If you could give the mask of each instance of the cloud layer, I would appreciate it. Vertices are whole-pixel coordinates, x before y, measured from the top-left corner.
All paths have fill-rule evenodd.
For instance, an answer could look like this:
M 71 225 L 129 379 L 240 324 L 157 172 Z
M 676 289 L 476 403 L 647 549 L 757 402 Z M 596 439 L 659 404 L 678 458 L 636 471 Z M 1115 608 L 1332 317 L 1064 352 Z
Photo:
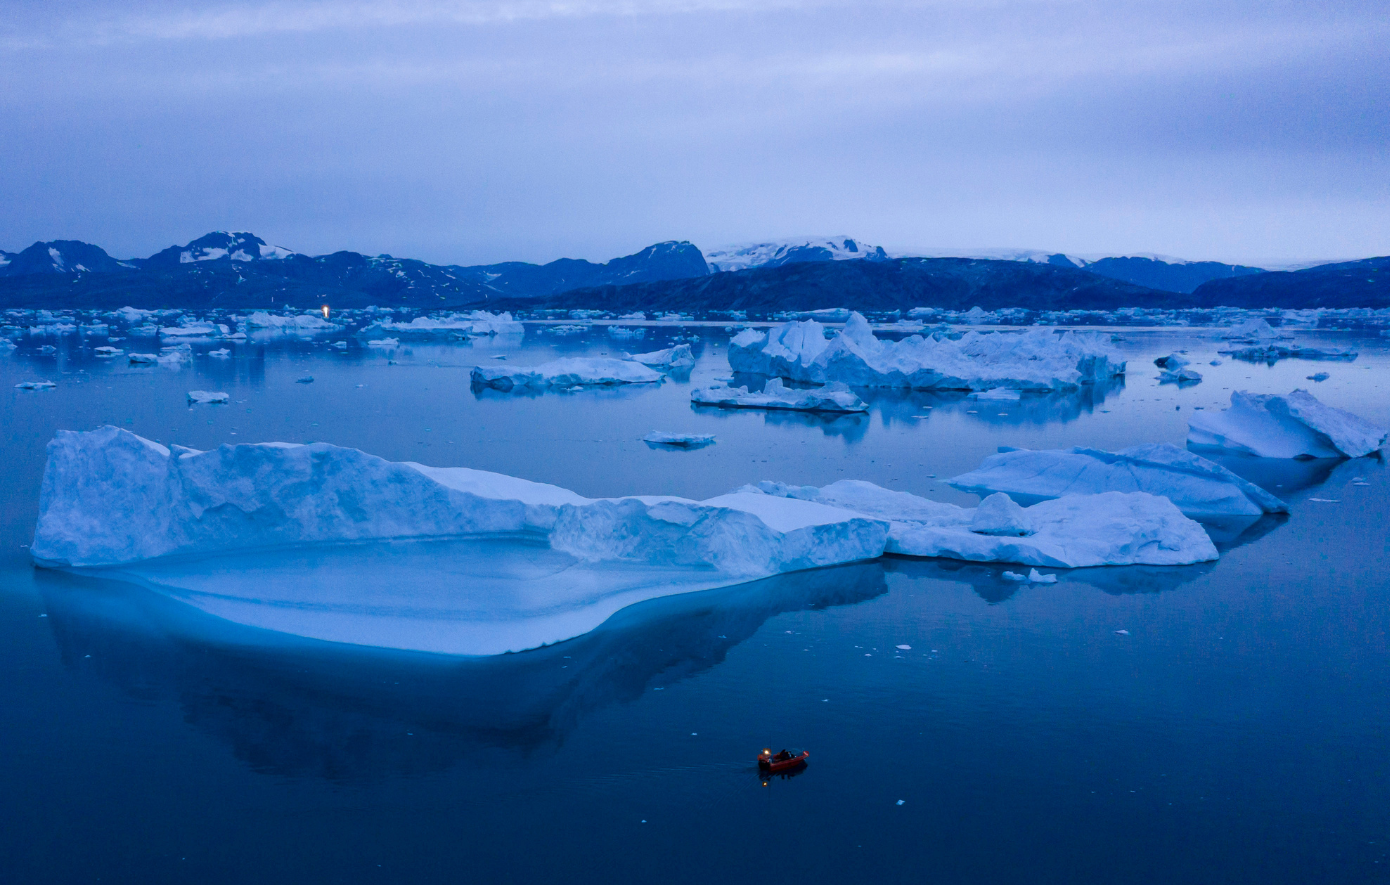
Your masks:
M 453 262 L 616 256 L 660 239 L 687 238 L 705 246 L 765 237 L 844 232 L 897 249 L 1016 246 L 1089 253 L 1139 251 L 1238 261 L 1290 260 L 1390 253 L 1390 57 L 1383 51 L 1390 25 L 1378 3 L 1014 2 L 816 3 L 667 0 L 544 3 L 484 2 L 129 4 L 29 5 L 1 23 L 0 151 L 8 165 L 0 181 L 0 249 L 61 236 L 95 240 L 118 254 L 145 254 L 213 228 L 249 229 L 304 252 L 349 248 Z

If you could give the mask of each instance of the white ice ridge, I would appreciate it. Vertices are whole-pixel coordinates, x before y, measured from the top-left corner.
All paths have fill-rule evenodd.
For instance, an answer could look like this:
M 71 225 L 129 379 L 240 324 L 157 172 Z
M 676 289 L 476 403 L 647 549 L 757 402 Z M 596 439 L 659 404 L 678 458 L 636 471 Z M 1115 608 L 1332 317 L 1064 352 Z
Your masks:
M 533 367 L 491 366 L 477 366 L 472 369 L 471 380 L 474 385 L 507 391 L 654 383 L 663 381 L 664 375 L 637 362 L 608 358 L 589 358 L 574 357 L 559 359 Z
M 822 488 L 790 486 L 766 481 L 739 491 L 761 491 L 766 495 L 805 500 L 892 521 L 886 552 L 905 555 L 1064 568 L 1122 565 L 1182 565 L 1215 560 L 1219 555 L 1204 529 L 1179 511 L 1168 499 L 1138 491 L 1065 496 L 1021 508 L 1003 493 L 990 496 L 977 508 L 964 508 L 855 480 L 841 480 Z
M 457 313 L 434 317 L 423 316 L 415 318 L 408 322 L 381 321 L 366 326 L 356 334 L 362 338 L 370 338 L 388 336 L 424 338 L 437 337 L 478 337 L 500 335 L 524 335 L 524 325 L 507 312 L 492 314 L 485 311 L 473 311 L 468 313 Z
M 1124 375 L 1125 363 L 1095 334 L 1032 329 L 1017 333 L 965 333 L 958 341 L 946 336 L 910 336 L 899 341 L 879 341 L 862 315 L 853 312 L 844 328 L 827 341 L 823 327 L 815 321 L 790 322 L 766 332 L 747 329 L 730 340 L 729 359 L 733 371 L 769 375 L 810 383 L 843 382 L 853 386 L 922 389 L 988 390 L 998 388 L 1025 390 L 1066 390 Z
M 32 555 L 43 564 L 79 567 L 118 565 L 162 557 L 401 538 L 530 537 L 583 560 L 627 560 L 705 570 L 743 579 L 878 557 L 882 552 L 888 528 L 884 521 L 805 502 L 776 502 L 757 494 L 732 494 L 702 502 L 670 497 L 587 499 L 561 488 L 470 468 L 444 468 L 390 461 L 352 449 L 322 443 L 225 445 L 207 452 L 164 446 L 108 425 L 90 432 L 59 431 L 50 443 Z
M 687 369 L 695 366 L 695 359 L 689 344 L 681 344 L 673 347 L 653 352 L 631 355 L 628 359 L 653 368 L 662 369 Z
M 1299 389 L 1287 395 L 1258 395 L 1243 391 L 1232 392 L 1231 407 L 1225 410 L 1194 412 L 1189 422 L 1188 445 L 1200 448 L 1217 448 L 1265 458 L 1330 458 L 1359 457 L 1370 454 L 1386 443 L 1387 429 L 1376 426 L 1352 413 L 1323 404 L 1307 391 Z
M 1216 518 L 1287 512 L 1287 506 L 1273 495 L 1210 460 L 1169 444 L 1146 444 L 1113 453 L 1084 447 L 1059 450 L 1008 449 L 986 458 L 977 469 L 949 480 L 951 486 L 983 496 L 1002 491 L 1022 501 L 1041 501 L 1071 495 L 1110 492 L 1143 492 L 1168 498 L 1187 517 Z
M 691 390 L 691 403 L 726 408 L 738 408 L 836 413 L 864 412 L 869 407 L 843 383 L 836 382 L 817 388 L 804 390 L 787 388 L 781 379 L 774 377 L 766 383 L 762 392 L 750 393 L 747 387 L 732 388 L 722 384 Z

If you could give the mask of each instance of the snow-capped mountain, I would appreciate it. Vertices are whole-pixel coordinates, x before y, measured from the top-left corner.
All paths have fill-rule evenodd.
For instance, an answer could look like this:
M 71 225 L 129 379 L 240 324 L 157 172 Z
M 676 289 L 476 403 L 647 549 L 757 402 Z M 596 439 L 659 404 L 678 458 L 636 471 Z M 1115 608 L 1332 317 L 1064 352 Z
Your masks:
M 36 243 L 18 253 L 5 253 L 5 260 L 0 268 L 0 273 L 9 276 L 20 276 L 34 274 L 60 274 L 90 272 L 107 272 L 133 267 L 133 265 L 113 258 L 99 247 L 82 241 L 56 240 Z
M 717 272 L 736 271 L 759 267 L 773 267 L 800 262 L 863 259 L 885 260 L 889 257 L 882 248 L 861 243 L 849 237 L 840 236 L 824 238 L 798 238 L 724 247 L 706 252 L 705 258 L 711 269 Z
M 279 246 L 269 245 L 262 239 L 248 232 L 215 231 L 198 238 L 183 246 L 172 246 L 144 260 L 142 264 L 146 266 L 159 266 L 173 264 L 184 264 L 225 259 L 232 261 L 280 260 L 296 253 Z

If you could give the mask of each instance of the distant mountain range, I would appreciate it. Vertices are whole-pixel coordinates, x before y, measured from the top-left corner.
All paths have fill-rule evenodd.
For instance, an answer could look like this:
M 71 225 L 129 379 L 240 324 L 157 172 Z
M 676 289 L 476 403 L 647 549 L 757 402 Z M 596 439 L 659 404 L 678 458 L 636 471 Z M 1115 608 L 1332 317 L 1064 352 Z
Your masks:
M 145 258 L 115 259 L 98 246 L 70 239 L 36 243 L 19 253 L 0 252 L 0 307 L 72 308 L 161 307 L 229 309 L 334 306 L 538 308 L 586 307 L 619 310 L 742 309 L 756 311 L 805 310 L 833 307 L 885 310 L 921 306 L 954 309 L 1011 307 L 1102 310 L 1123 307 L 1390 307 L 1390 258 L 1376 258 L 1276 273 L 1238 265 L 1131 256 L 1090 259 L 1037 252 L 999 253 L 997 257 L 897 257 L 848 237 L 793 239 L 717 249 L 705 254 L 689 242 L 668 241 L 604 263 L 565 258 L 542 265 L 518 262 L 463 267 L 345 251 L 313 257 L 270 244 L 250 233 L 218 231 Z

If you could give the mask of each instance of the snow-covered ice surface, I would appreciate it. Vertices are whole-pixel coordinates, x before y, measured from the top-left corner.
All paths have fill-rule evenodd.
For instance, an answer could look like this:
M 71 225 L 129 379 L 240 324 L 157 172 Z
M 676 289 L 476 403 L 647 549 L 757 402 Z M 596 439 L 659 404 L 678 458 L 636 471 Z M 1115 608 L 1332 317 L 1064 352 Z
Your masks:
M 867 411 L 868 406 L 843 383 L 835 382 L 811 389 L 792 389 L 783 384 L 780 378 L 771 378 L 760 392 L 750 392 L 746 386 L 735 388 L 722 384 L 691 390 L 691 402 L 697 405 L 731 408 L 777 410 L 830 413 L 851 413 Z
M 1232 392 L 1230 408 L 1222 411 L 1207 410 L 1191 415 L 1187 444 L 1199 448 L 1221 449 L 1264 458 L 1326 458 L 1361 457 L 1379 450 L 1386 442 L 1387 430 L 1346 411 L 1325 405 L 1310 393 L 1301 389 L 1285 395 Z
M 168 448 L 112 426 L 89 432 L 60 431 L 50 445 L 31 555 L 49 567 L 120 568 L 224 618 L 319 639 L 455 654 L 492 654 L 535 647 L 586 633 L 622 607 L 657 596 L 727 585 L 779 573 L 875 558 L 882 554 L 889 533 L 886 521 L 810 502 L 735 493 L 700 502 L 670 497 L 584 498 L 564 489 L 483 471 L 391 462 L 358 451 L 322 444 L 229 445 L 207 452 Z M 227 560 L 208 567 L 206 557 L 248 556 L 250 570 L 273 571 L 278 555 L 290 549 L 396 541 L 464 541 L 531 545 L 514 556 L 522 561 L 536 544 L 551 550 L 549 562 L 518 577 L 510 591 L 482 591 L 455 601 L 452 615 L 423 616 L 409 605 L 409 593 L 381 596 L 358 564 L 344 569 L 360 579 L 343 582 L 330 605 L 319 589 L 305 590 L 289 579 L 282 583 L 297 601 L 262 594 L 261 582 L 228 577 Z M 491 546 L 471 565 L 477 547 L 458 546 L 462 570 L 482 569 L 499 557 Z M 363 612 L 384 612 L 386 627 L 378 637 Z M 400 556 L 366 552 L 360 558 L 389 560 L 387 571 L 400 568 Z M 441 567 L 439 547 L 430 547 L 422 573 Z M 418 626 L 419 634 L 399 629 L 402 619 Z
M 516 337 L 524 334 L 524 325 L 514 319 L 510 313 L 491 314 L 482 310 L 463 313 L 416 317 L 407 322 L 385 320 L 365 326 L 356 334 L 365 339 L 389 337 L 402 338 L 478 337 L 503 335 Z
M 560 388 L 660 383 L 664 375 L 635 361 L 609 358 L 564 358 L 533 367 L 495 366 L 477 366 L 472 369 L 471 377 L 473 385 L 506 391 L 519 390 L 540 390 Z
M 996 497 L 983 520 L 976 521 L 978 510 L 940 502 L 858 480 L 841 480 L 821 488 L 764 482 L 748 488 L 772 496 L 807 500 L 892 521 L 887 551 L 904 555 L 1065 568 L 1123 565 L 1185 565 L 1217 559 L 1217 550 L 1202 527 L 1181 513 L 1168 499 L 1143 492 L 1104 492 L 1099 494 L 1069 495 L 1010 512 L 1009 504 Z
M 824 326 L 813 320 L 790 322 L 765 332 L 749 329 L 737 334 L 729 344 L 729 362 L 734 371 L 774 376 L 807 383 L 843 382 L 853 386 L 926 390 L 1068 390 L 1124 375 L 1125 361 L 1095 333 L 1057 332 L 1050 329 L 1030 329 L 1019 332 L 967 332 L 961 338 L 913 335 L 897 341 L 879 340 L 861 314 L 853 313 L 844 327 L 827 340 Z
M 952 487 L 982 495 L 1003 491 L 1022 502 L 1035 502 L 1069 495 L 1140 491 L 1169 498 L 1185 515 L 1200 518 L 1216 518 L 1288 512 L 1286 505 L 1275 496 L 1206 458 L 1167 443 L 1134 446 L 1114 453 L 1082 447 L 1040 451 L 1013 449 L 987 457 L 977 469 L 950 479 Z

